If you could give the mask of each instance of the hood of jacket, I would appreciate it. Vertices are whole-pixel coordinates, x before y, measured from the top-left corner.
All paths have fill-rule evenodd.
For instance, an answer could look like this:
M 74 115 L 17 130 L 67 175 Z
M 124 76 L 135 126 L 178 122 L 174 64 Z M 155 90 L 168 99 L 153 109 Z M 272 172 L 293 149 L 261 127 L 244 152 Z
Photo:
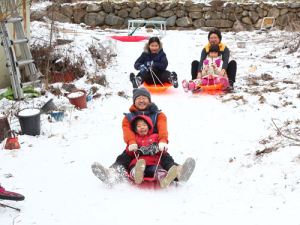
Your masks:
M 130 122 L 132 131 L 137 134 L 135 126 L 135 121 L 139 118 L 140 118 L 144 119 L 147 124 L 149 128 L 149 132 L 148 135 L 151 135 L 153 132 L 153 124 L 151 118 L 147 116 L 143 115 L 138 115 L 134 117 Z
M 145 44 L 144 48 L 144 52 L 148 54 L 157 54 L 161 51 L 163 51 L 162 45 L 163 46 L 162 42 L 160 42 L 159 50 L 155 53 L 151 53 L 149 46 L 148 48 L 148 43 Z

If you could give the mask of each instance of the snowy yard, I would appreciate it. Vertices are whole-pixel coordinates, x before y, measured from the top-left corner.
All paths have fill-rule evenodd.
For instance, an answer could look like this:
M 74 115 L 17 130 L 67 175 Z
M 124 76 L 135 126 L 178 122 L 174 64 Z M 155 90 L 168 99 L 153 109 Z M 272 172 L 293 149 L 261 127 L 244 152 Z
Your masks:
M 197 94 L 185 93 L 181 86 L 181 80 L 190 78 L 191 62 L 199 59 L 201 50 L 208 43 L 207 32 L 199 31 L 167 31 L 167 36 L 161 40 L 169 62 L 168 70 L 177 72 L 180 85 L 178 89 L 170 88 L 163 94 L 152 94 L 152 100 L 168 117 L 169 145 L 169 152 L 179 165 L 188 157 L 194 157 L 197 163 L 194 173 L 187 184 L 174 184 L 165 189 L 140 189 L 126 182 L 107 189 L 91 172 L 91 164 L 97 161 L 108 168 L 125 148 L 121 125 L 122 119 L 132 103 L 132 86 L 129 80 L 129 72 L 136 72 L 132 66 L 142 52 L 145 42 L 125 43 L 105 37 L 113 33 L 99 30 L 89 30 L 78 25 L 60 24 L 61 31 L 69 30 L 59 34 L 75 41 L 62 47 L 74 49 L 77 55 L 83 54 L 86 64 L 86 70 L 91 74 L 95 73 L 95 64 L 87 52 L 87 47 L 92 43 L 103 43 L 117 54 L 106 69 L 100 72 L 106 75 L 109 85 L 105 87 L 98 85 L 100 97 L 88 102 L 88 109 L 70 111 L 62 122 L 48 121 L 48 115 L 41 115 L 41 135 L 36 137 L 25 135 L 19 135 L 21 150 L 5 150 L 1 142 L 0 161 L 0 182 L 8 190 L 21 193 L 26 196 L 23 202 L 1 201 L 1 203 L 20 208 L 21 212 L 6 208 L 0 208 L 0 225 L 16 224 L 65 225 L 99 224 L 103 225 L 120 224 L 203 224 L 207 225 L 224 224 L 241 225 L 280 224 L 299 225 L 300 195 L 300 151 L 299 142 L 280 136 L 273 123 L 272 118 L 279 129 L 289 128 L 290 132 L 300 126 L 299 118 L 300 100 L 300 51 L 288 55 L 289 48 L 285 48 L 287 42 L 291 43 L 296 34 L 273 30 L 269 35 L 257 32 L 223 33 L 222 42 L 228 46 L 231 52 L 231 59 L 237 60 L 238 68 L 237 79 L 234 93 L 210 93 L 203 91 Z M 19 108 L 35 107 L 39 108 L 52 97 L 56 106 L 68 102 L 67 98 L 47 93 L 42 97 L 18 103 Z M 47 38 L 45 23 L 32 22 L 33 41 Z M 85 77 L 74 82 L 77 88 L 89 90 L 92 86 Z M 13 102 L 2 98 L 0 102 L 1 113 L 10 108 Z M 16 117 L 10 117 L 11 128 L 20 132 L 20 127 Z M 238 48 L 236 41 L 247 41 L 246 48 Z M 266 149 L 278 149 L 269 153 L 257 153 Z M 256 66 L 257 70 L 249 73 L 250 66 Z M 61 82 L 52 85 L 61 87 Z M 297 139 L 292 132 L 289 136 Z

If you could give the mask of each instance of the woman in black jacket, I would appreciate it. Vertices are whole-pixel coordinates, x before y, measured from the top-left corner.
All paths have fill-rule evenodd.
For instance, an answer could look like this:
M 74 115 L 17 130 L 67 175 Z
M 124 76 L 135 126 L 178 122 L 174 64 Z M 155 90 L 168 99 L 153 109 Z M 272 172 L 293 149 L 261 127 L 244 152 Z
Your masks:
M 222 76 L 227 76 L 229 81 L 230 85 L 227 90 L 233 90 L 234 88 L 234 84 L 236 76 L 237 67 L 237 63 L 233 60 L 229 61 L 230 52 L 227 46 L 221 43 L 222 37 L 220 30 L 219 30 L 215 28 L 210 31 L 208 35 L 209 44 L 203 48 L 200 59 L 200 62 L 196 60 L 192 62 L 192 68 L 191 70 L 192 80 L 197 79 L 201 79 L 202 77 L 202 72 L 203 62 L 206 58 L 209 53 L 209 49 L 212 44 L 216 44 L 219 45 L 220 53 L 222 57 L 223 64 L 222 69 L 220 72 L 219 76 L 224 77 Z

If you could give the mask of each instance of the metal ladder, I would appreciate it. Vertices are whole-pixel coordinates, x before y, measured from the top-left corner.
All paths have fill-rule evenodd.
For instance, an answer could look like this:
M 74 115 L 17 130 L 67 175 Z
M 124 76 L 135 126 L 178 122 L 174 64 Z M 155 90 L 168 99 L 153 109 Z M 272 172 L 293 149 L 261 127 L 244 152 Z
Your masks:
M 9 70 L 11 83 L 14 94 L 14 99 L 24 99 L 24 95 L 21 86 L 21 76 L 19 67 L 25 67 L 25 71 L 26 75 L 32 80 L 36 79 L 37 73 L 35 65 L 29 47 L 28 40 L 26 37 L 24 29 L 22 24 L 23 18 L 19 15 L 17 6 L 15 0 L 0 0 L 0 34 L 2 41 L 1 43 L 5 49 L 7 64 L 6 64 Z M 17 39 L 13 40 L 10 36 L 8 28 L 7 23 L 11 23 L 16 33 Z M 19 46 L 21 52 L 22 60 L 17 61 L 15 50 L 15 45 L 19 45 Z M 5 7 L 2 5 L 5 4 Z

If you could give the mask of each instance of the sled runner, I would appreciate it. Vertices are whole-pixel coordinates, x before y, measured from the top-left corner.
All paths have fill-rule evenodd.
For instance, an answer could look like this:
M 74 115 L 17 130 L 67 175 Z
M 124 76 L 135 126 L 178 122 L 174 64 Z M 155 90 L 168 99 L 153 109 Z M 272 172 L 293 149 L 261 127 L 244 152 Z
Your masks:
M 107 36 L 113 39 L 118 40 L 124 42 L 138 42 L 149 38 L 151 36 Z
M 21 201 L 25 199 L 26 198 L 22 195 L 18 193 L 7 191 L 0 185 L 0 199 L 2 200 L 6 200 Z M 20 211 L 20 209 L 16 208 L 6 205 L 0 203 L 1 208 L 2 207 L 6 207 L 14 209 Z

